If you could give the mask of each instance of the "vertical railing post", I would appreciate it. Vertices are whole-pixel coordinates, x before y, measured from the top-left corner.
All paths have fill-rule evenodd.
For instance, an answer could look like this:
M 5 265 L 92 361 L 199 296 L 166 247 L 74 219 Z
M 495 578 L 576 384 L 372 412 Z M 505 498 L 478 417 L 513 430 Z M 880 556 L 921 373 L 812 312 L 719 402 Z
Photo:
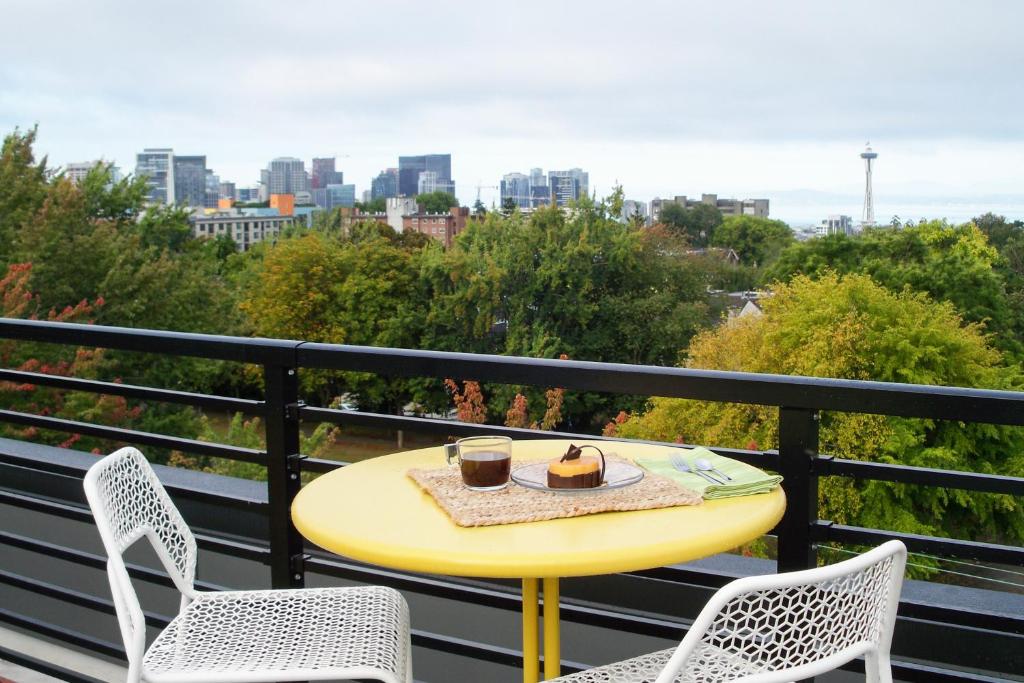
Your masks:
M 817 521 L 818 507 L 818 480 L 812 471 L 813 459 L 817 456 L 819 444 L 819 414 L 814 410 L 780 407 L 779 412 L 779 466 L 787 499 L 786 511 L 778 526 L 778 572 L 785 572 L 816 567 L 817 556 L 811 535 L 812 525 Z
M 294 588 L 304 586 L 303 553 L 302 538 L 292 523 L 290 512 L 291 505 L 301 486 L 300 475 L 298 395 L 297 367 L 268 363 L 263 366 L 267 408 L 265 425 L 267 449 L 268 498 L 271 583 L 274 588 Z

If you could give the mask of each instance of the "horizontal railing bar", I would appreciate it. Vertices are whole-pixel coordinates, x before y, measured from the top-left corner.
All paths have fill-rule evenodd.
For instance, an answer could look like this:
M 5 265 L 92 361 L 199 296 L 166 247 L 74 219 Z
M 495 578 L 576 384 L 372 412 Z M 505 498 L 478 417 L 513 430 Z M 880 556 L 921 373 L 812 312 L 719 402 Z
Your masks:
M 111 615 L 116 615 L 116 611 L 112 600 L 108 600 L 71 589 L 6 571 L 0 569 L 0 582 L 16 588 L 59 600 L 74 605 L 102 612 Z M 170 623 L 171 617 L 152 612 L 144 611 L 144 617 L 147 625 L 159 628 L 164 628 Z
M 231 496 L 198 489 L 164 483 L 165 487 L 173 497 L 212 504 L 247 512 L 264 513 L 268 504 L 261 500 Z M 0 464 L 50 476 L 71 479 L 81 483 L 86 468 L 75 465 L 68 465 L 52 461 L 43 463 L 38 459 L 0 451 Z
M 239 337 L 68 323 L 0 318 L 0 337 L 21 340 L 81 346 L 93 346 L 113 349 L 172 355 L 197 357 L 257 364 L 270 363 L 294 366 L 296 348 L 304 342 L 289 340 Z
M 619 442 L 629 444 L 655 445 L 676 448 L 692 448 L 692 445 L 646 440 L 634 440 L 611 436 L 514 428 L 497 425 L 486 425 L 434 418 L 426 418 L 314 407 L 302 405 L 299 410 L 302 421 L 313 423 L 325 422 L 337 424 L 372 427 L 456 436 L 473 435 L 501 435 L 523 440 L 560 439 Z M 762 467 L 777 469 L 778 451 L 758 451 L 707 446 L 707 448 L 718 454 Z
M 307 570 L 314 570 L 334 577 L 371 583 L 384 583 L 393 587 L 435 597 L 470 603 L 475 605 L 519 612 L 522 604 L 519 592 L 512 590 L 503 591 L 430 578 L 426 576 L 386 570 L 315 556 L 306 562 Z M 661 619 L 627 614 L 569 603 L 562 603 L 560 609 L 561 619 L 565 621 L 620 630 L 657 637 L 676 638 L 687 628 L 689 622 L 677 622 Z
M 412 644 L 438 651 L 516 668 L 522 667 L 522 651 L 455 637 L 441 635 L 412 628 L 411 632 Z M 578 662 L 562 659 L 560 664 L 563 674 L 575 673 L 589 667 Z M 543 663 L 544 659 L 542 655 L 539 660 Z
M 1000 614 L 972 609 L 964 609 L 926 603 L 910 600 L 901 600 L 899 608 L 899 615 L 906 618 L 939 622 L 945 624 L 1012 634 L 1024 635 L 1024 614 L 1019 616 Z
M 1008 679 L 952 669 L 947 669 L 908 661 L 891 660 L 891 668 L 895 680 L 911 683 L 947 683 L 971 682 L 980 683 L 1005 683 Z M 841 667 L 845 670 L 857 670 L 863 673 L 864 669 L 862 659 L 859 669 L 852 669 L 848 665 Z
M 542 386 L 555 386 L 573 390 L 684 398 L 712 401 L 927 418 L 999 424 L 1024 425 L 1024 392 L 1006 391 L 780 375 L 550 359 L 308 343 L 297 348 L 298 364 L 305 367 L 371 372 L 386 376 L 408 376 L 462 379 Z
M 93 522 L 92 513 L 87 508 L 12 492 L 0 490 L 0 503 L 9 504 L 13 506 L 85 522 Z M 204 549 L 229 554 L 263 563 L 269 563 L 270 552 L 269 548 L 199 533 L 194 533 L 198 546 Z
M 901 532 L 872 529 L 836 524 L 829 521 L 820 520 L 812 526 L 812 540 L 868 545 L 873 545 L 890 540 L 901 540 L 910 551 L 997 563 L 1024 566 L 1024 548 L 995 544 L 927 536 Z
M 43 554 L 50 558 L 63 560 L 104 571 L 106 570 L 106 557 L 91 553 L 6 532 L 0 531 L 0 542 L 13 547 Z M 157 585 L 174 588 L 175 584 L 167 573 L 139 565 L 129 563 L 125 566 L 132 577 Z M 207 582 L 196 580 L 193 585 L 198 589 L 206 591 L 223 591 L 225 587 Z
M 128 429 L 102 426 L 71 420 L 35 415 L 7 410 L 0 410 L 0 422 L 36 427 L 69 433 L 76 433 L 123 442 L 168 448 L 191 453 L 260 464 L 266 464 L 265 452 L 258 450 L 151 433 Z
M 261 401 L 155 388 L 111 382 L 107 382 L 31 372 L 0 369 L 0 381 L 53 387 L 67 390 L 151 400 L 183 404 L 211 409 L 262 415 L 265 411 L 265 403 Z
M 816 474 L 824 476 L 844 476 L 859 479 L 866 479 L 925 485 L 936 487 L 962 489 L 983 492 L 1024 496 L 1024 478 L 962 471 L 936 469 L 893 464 L 877 463 L 835 458 L 830 456 L 820 456 L 814 460 L 812 467 Z
M 330 472 L 343 467 L 351 463 L 318 458 L 307 458 L 302 460 L 301 467 L 302 471 L 320 474 Z
M 121 645 L 86 634 L 73 629 L 57 626 L 48 622 L 18 614 L 0 606 L 0 621 L 52 638 L 122 660 L 126 660 L 125 651 Z
M 94 678 L 69 669 L 64 668 L 49 662 L 35 658 L 0 645 L 0 659 L 1 659 L 67 683 L 106 683 L 100 679 Z

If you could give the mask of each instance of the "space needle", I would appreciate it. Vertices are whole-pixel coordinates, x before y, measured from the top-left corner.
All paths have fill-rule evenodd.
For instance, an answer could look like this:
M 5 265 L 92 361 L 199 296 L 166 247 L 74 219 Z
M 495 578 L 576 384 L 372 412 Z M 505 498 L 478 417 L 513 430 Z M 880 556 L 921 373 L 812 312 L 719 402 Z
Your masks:
M 873 226 L 875 223 L 872 190 L 872 161 L 877 158 L 878 154 L 873 151 L 868 141 L 865 151 L 860 154 L 860 157 L 865 160 L 866 172 L 866 181 L 862 221 L 862 226 Z

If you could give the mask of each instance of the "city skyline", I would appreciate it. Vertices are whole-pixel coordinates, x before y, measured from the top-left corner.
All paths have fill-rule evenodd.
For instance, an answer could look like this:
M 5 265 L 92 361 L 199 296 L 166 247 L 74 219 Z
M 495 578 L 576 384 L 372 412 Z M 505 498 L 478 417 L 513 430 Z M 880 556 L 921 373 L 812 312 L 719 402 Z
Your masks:
M 1024 123 L 1016 113 L 1024 102 L 1015 67 L 1024 60 L 1024 48 L 1013 32 L 1024 16 L 1024 6 L 1007 2 L 933 3 L 925 14 L 909 3 L 866 2 L 845 6 L 788 1 L 783 7 L 736 1 L 723 8 L 643 2 L 628 7 L 598 1 L 579 7 L 523 1 L 521 13 L 449 3 L 322 7 L 312 23 L 304 13 L 281 14 L 258 2 L 218 4 L 193 13 L 190 0 L 154 26 L 141 9 L 120 1 L 89 8 L 71 3 L 13 0 L 4 7 L 10 24 L 45 29 L 49 48 L 38 50 L 38 31 L 11 32 L 0 49 L 0 130 L 40 125 L 38 150 L 57 165 L 103 157 L 127 170 L 144 147 L 167 147 L 204 155 L 220 177 L 244 188 L 255 183 L 269 158 L 332 156 L 361 193 L 379 173 L 407 153 L 451 152 L 459 200 L 471 206 L 478 185 L 496 186 L 504 174 L 533 167 L 587 169 L 598 197 L 619 181 L 634 200 L 714 191 L 732 196 L 767 196 L 785 220 L 780 194 L 808 191 L 858 198 L 828 211 L 858 215 L 864 172 L 857 155 L 868 138 L 883 155 L 874 176 L 878 222 L 886 222 L 887 201 L 900 196 L 926 196 L 935 207 L 948 197 L 974 198 L 1012 194 L 1011 209 L 1024 204 L 1016 170 L 1024 166 Z M 151 38 L 147 60 L 119 56 L 117 47 L 142 30 Z M 430 70 L 412 44 L 435 31 L 453 38 L 432 45 Z M 208 49 L 195 51 L 177 37 L 186 33 Z M 337 37 L 336 25 L 358 25 L 365 29 Z M 82 36 L 104 49 L 80 51 Z M 488 206 L 497 199 L 496 189 L 480 193 Z M 387 49 L 377 40 L 382 30 L 389 36 Z M 571 70 L 550 68 L 568 58 Z M 621 30 L 634 19 L 635 32 Z

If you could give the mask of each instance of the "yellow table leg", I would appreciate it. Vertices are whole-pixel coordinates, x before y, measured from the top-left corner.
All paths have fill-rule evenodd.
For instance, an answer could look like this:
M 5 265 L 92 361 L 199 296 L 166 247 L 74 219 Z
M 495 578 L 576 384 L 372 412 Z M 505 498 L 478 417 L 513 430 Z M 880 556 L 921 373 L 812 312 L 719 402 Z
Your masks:
M 544 577 L 543 582 L 543 590 L 544 608 L 543 612 L 544 632 L 544 641 L 545 679 L 552 679 L 560 676 L 560 627 L 559 604 L 559 577 Z
M 523 648 L 523 683 L 536 683 L 539 679 L 539 638 L 538 619 L 539 615 L 538 582 L 537 578 L 524 578 L 522 582 Z

